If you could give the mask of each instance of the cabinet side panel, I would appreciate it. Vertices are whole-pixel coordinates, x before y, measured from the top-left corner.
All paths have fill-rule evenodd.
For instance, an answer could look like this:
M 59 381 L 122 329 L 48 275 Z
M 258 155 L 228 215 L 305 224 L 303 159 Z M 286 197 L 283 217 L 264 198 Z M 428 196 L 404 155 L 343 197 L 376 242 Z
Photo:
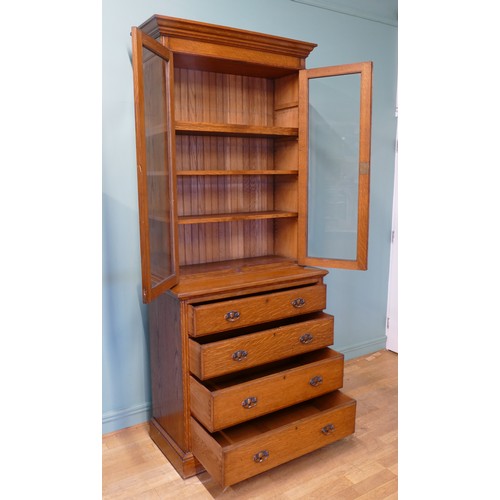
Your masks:
M 284 77 L 276 79 L 274 83 L 274 121 L 275 125 L 283 126 L 298 127 L 298 109 L 299 101 L 298 72 Z M 297 258 L 297 251 L 298 229 L 297 219 L 275 221 L 275 242 L 274 247 L 276 255 Z M 274 190 L 275 209 L 289 211 L 298 212 L 299 185 L 297 176 L 284 176 L 276 178 Z M 275 144 L 274 159 L 275 169 L 298 170 L 299 166 L 298 155 L 298 140 L 276 140 Z
M 297 219 L 284 219 L 275 221 L 275 232 L 274 230 L 275 237 L 274 254 L 278 256 L 289 257 L 297 260 L 297 240 L 298 236 L 297 229 L 298 226 Z
M 166 433 L 171 437 L 182 450 L 187 451 L 186 434 L 186 420 L 184 399 L 183 354 L 182 338 L 180 330 L 180 305 L 178 299 L 169 293 L 160 296 L 149 305 L 150 338 L 150 356 L 153 411 L 153 416 Z
M 279 220 L 275 221 L 275 246 L 274 250 L 276 255 L 297 258 L 297 244 L 298 238 L 297 225 L 297 218 Z M 275 209 L 280 210 L 298 212 L 298 178 L 295 176 L 283 176 L 283 178 L 277 178 L 275 182 Z
M 282 109 L 293 106 L 298 106 L 298 72 L 292 74 L 275 80 L 275 109 Z
M 192 438 L 193 453 L 210 474 L 219 484 L 223 484 L 224 467 L 221 448 L 219 444 L 211 437 L 195 419 L 191 418 Z
M 276 79 L 274 87 L 274 125 L 281 126 L 298 127 L 298 105 L 299 101 L 298 96 L 298 72 L 285 77 Z
M 294 140 L 275 140 L 274 161 L 274 168 L 277 170 L 298 170 L 298 141 Z

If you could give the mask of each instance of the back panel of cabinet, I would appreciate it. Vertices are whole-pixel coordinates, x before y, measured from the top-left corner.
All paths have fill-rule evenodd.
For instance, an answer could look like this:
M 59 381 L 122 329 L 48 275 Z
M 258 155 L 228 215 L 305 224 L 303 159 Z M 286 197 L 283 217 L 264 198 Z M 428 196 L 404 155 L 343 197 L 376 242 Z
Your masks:
M 294 74 L 276 79 L 176 68 L 175 73 L 176 168 L 177 178 L 180 266 L 270 255 L 276 255 L 297 258 L 298 182 L 298 146 L 297 142 L 298 76 Z

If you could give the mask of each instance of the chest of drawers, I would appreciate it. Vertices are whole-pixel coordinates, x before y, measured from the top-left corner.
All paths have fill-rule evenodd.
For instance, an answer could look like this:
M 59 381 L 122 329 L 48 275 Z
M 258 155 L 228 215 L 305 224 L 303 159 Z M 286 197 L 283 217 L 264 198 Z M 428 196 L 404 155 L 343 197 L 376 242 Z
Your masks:
M 326 288 L 323 282 L 325 270 L 303 267 L 284 258 L 270 264 L 246 265 L 244 269 L 221 269 L 216 265 L 199 267 L 203 272 L 189 274 L 179 284 L 150 305 L 150 336 L 152 359 L 153 418 L 151 422 L 151 435 L 184 478 L 205 469 L 225 487 L 344 437 L 354 432 L 356 402 L 339 391 L 343 384 L 343 355 L 329 348 L 334 340 L 334 318 L 323 312 L 326 302 Z

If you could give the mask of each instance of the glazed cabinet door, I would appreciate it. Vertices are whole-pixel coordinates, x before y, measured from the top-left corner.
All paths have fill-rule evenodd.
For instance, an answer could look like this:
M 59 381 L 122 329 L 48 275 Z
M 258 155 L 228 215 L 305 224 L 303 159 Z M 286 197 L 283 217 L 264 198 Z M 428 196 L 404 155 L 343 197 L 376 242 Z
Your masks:
M 371 122 L 372 92 L 372 62 L 360 63 L 299 71 L 299 131 L 300 191 L 299 234 L 304 235 L 299 244 L 299 263 L 305 265 L 363 270 L 367 269 L 369 205 Z
M 143 301 L 147 303 L 177 283 L 179 270 L 177 243 L 177 210 L 175 192 L 175 148 L 173 106 L 173 75 L 172 54 L 163 46 L 134 26 L 132 33 L 135 114 L 136 126 L 136 146 L 139 204 L 140 234 L 143 292 Z

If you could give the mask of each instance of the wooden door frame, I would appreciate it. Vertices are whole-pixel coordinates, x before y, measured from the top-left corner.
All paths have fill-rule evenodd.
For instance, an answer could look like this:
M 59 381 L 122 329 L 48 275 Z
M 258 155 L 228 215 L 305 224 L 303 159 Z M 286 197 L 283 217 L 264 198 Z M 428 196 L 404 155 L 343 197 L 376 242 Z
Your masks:
M 300 264 L 332 268 L 337 268 L 359 270 L 366 270 L 368 262 L 369 197 L 370 191 L 371 122 L 372 104 L 372 78 L 373 66 L 372 62 L 358 63 L 303 70 L 299 71 L 299 166 L 299 221 L 298 260 Z M 312 257 L 308 256 L 308 199 L 309 157 L 309 79 L 347 75 L 360 73 L 360 119 L 359 164 L 358 208 L 356 260 L 352 260 Z

